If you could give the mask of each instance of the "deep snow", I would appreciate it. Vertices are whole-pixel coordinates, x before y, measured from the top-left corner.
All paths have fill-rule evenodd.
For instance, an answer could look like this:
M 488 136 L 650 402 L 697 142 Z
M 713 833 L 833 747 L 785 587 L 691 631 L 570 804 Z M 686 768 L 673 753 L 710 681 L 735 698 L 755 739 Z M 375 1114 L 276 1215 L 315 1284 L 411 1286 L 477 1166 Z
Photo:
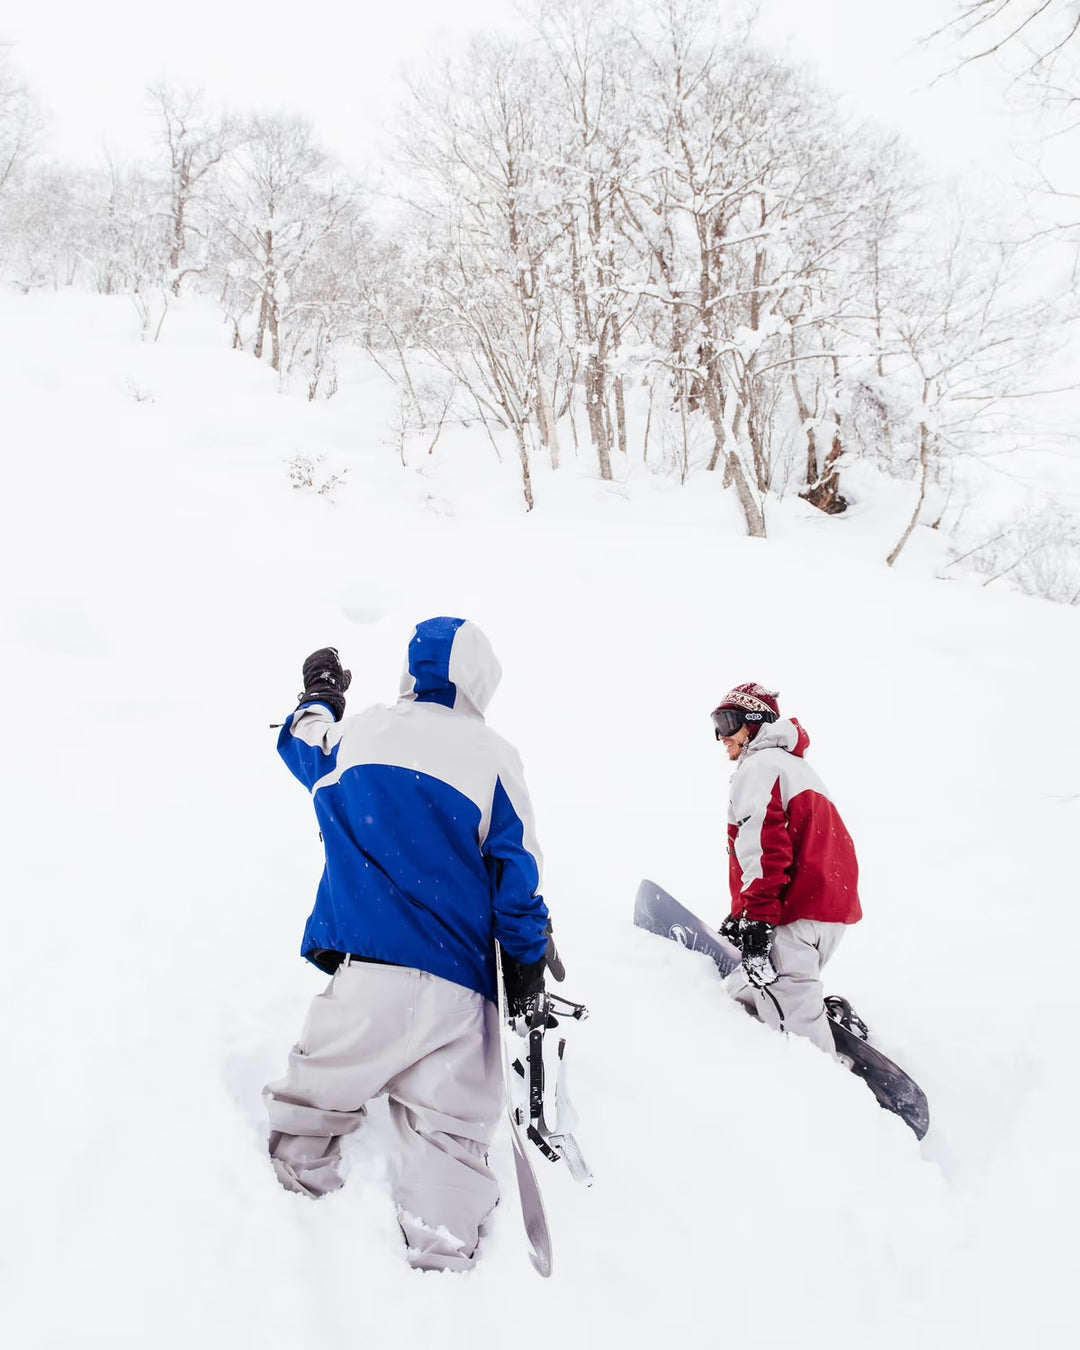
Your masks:
M 482 431 L 448 433 L 434 454 L 396 455 L 386 382 L 361 367 L 328 404 L 277 393 L 274 375 L 228 346 L 209 309 L 174 304 L 157 343 L 142 343 L 129 301 L 67 294 L 0 297 L 0 401 L 6 496 L 2 661 L 8 709 L 4 868 L 6 974 L 0 988 L 5 1184 L 0 1326 L 15 1347 L 430 1345 L 469 1350 L 519 1343 L 829 1348 L 1036 1344 L 1076 1328 L 1075 984 L 1071 970 L 1080 726 L 1070 707 L 1080 613 L 958 579 L 939 581 L 941 541 L 921 530 L 894 572 L 882 564 L 910 506 L 903 489 L 855 474 L 861 504 L 842 521 L 824 521 L 798 503 L 773 507 L 769 542 L 747 540 L 716 476 L 699 475 L 681 489 L 637 463 L 603 486 L 586 458 L 536 475 L 537 512 L 525 517 L 511 451 L 500 465 Z M 296 955 L 322 856 L 309 803 L 276 757 L 271 726 L 292 708 L 304 655 L 332 641 L 354 671 L 351 706 L 393 698 L 411 624 L 445 611 L 474 618 L 489 634 L 506 672 L 489 720 L 523 752 L 546 856 L 546 889 L 569 974 L 563 991 L 590 1004 L 592 1019 L 570 1029 L 570 1081 L 596 1183 L 588 1192 L 537 1157 L 554 1231 L 556 1275 L 542 1283 L 528 1266 L 504 1134 L 495 1159 L 506 1193 L 477 1269 L 467 1277 L 421 1276 L 406 1268 L 390 1204 L 380 1112 L 354 1144 L 350 1185 L 316 1205 L 279 1191 L 264 1158 L 261 1084 L 279 1072 L 321 976 Z M 722 824 L 728 772 L 707 717 L 722 690 L 751 677 L 771 684 L 811 733 L 811 756 L 844 812 L 861 857 L 865 919 L 847 938 L 828 974 L 929 1094 L 933 1127 L 923 1146 L 854 1079 L 807 1044 L 774 1036 L 727 1001 L 709 961 L 632 928 L 633 892 L 649 874 L 714 923 L 726 912 Z M 301 453 L 348 477 L 331 499 L 291 487 L 286 462 Z

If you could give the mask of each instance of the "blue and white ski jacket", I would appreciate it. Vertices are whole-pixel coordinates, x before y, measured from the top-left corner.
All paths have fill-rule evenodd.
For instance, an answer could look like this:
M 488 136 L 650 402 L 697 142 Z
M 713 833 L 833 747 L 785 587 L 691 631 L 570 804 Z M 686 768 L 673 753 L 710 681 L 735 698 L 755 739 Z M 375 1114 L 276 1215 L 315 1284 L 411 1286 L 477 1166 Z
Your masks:
M 501 678 L 501 668 L 484 634 L 471 621 L 436 617 L 417 625 L 410 642 L 397 705 L 377 705 L 337 723 L 323 703 L 304 703 L 283 725 L 277 748 L 294 775 L 311 790 L 325 849 L 325 867 L 303 937 L 302 954 L 309 959 L 320 950 L 348 952 L 426 971 L 497 999 L 493 939 L 521 963 L 539 962 L 546 948 L 547 908 L 540 893 L 541 857 L 534 838 L 532 810 L 518 753 L 484 723 L 484 711 Z

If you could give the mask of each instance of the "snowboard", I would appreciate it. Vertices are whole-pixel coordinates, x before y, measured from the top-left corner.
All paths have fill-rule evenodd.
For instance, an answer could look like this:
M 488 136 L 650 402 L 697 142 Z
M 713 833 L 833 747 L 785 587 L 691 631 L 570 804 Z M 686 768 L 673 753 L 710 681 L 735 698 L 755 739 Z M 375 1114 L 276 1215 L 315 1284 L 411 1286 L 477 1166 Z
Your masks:
M 830 1027 L 837 1052 L 848 1064 L 852 1072 L 866 1083 L 881 1106 L 897 1115 L 922 1139 L 929 1129 L 929 1111 L 925 1094 L 909 1076 L 868 1041 L 861 1038 L 830 1018 Z M 740 951 L 655 883 L 644 879 L 638 889 L 634 914 L 635 925 L 709 956 L 723 977 L 729 974 L 741 964 Z
M 497 948 L 497 977 L 499 1022 L 504 1091 L 507 1116 L 509 1120 L 517 1186 L 523 1221 L 529 1246 L 529 1258 L 535 1270 L 544 1278 L 550 1277 L 553 1266 L 551 1237 L 541 1191 L 527 1151 L 529 1146 L 523 1122 L 519 1118 L 512 1090 L 512 1072 L 507 1038 L 508 1030 L 504 983 L 502 975 L 501 954 Z

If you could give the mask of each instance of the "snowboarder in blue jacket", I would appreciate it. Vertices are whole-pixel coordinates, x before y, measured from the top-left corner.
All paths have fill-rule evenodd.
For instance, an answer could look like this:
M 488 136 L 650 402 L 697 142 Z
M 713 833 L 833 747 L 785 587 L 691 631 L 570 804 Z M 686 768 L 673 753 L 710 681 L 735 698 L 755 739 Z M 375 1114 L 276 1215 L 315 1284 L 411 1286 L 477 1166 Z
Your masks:
M 419 623 L 410 639 L 398 702 L 345 717 L 345 694 L 351 679 L 332 647 L 318 650 L 303 665 L 304 691 L 281 731 L 278 750 L 295 776 L 310 790 L 325 849 L 325 867 L 303 936 L 302 955 L 333 977 L 327 990 L 315 998 L 284 1078 L 266 1087 L 272 1165 L 285 1188 L 317 1198 L 343 1185 L 340 1139 L 361 1125 L 368 1101 L 385 1093 L 400 1148 L 393 1189 L 411 1265 L 421 1269 L 468 1269 L 475 1260 L 481 1222 L 499 1197 L 486 1154 L 503 1105 L 494 941 L 502 946 L 508 996 L 516 1003 L 541 989 L 551 923 L 540 891 L 541 863 L 520 757 L 484 720 L 502 671 L 484 634 L 470 621 L 442 616 Z

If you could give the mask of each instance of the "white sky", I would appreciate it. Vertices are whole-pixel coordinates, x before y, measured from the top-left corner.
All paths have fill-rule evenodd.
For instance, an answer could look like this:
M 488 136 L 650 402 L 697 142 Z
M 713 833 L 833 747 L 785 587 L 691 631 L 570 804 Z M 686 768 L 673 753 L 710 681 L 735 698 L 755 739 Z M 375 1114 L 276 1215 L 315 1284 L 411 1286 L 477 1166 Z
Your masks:
M 513 23 L 507 0 L 414 0 L 375 4 L 368 0 L 326 0 L 304 8 L 294 0 L 194 0 L 155 6 L 144 0 L 9 0 L 0 11 L 0 34 L 49 115 L 50 150 L 64 158 L 93 159 L 106 151 L 135 155 L 146 149 L 155 130 L 143 91 L 155 79 L 204 88 L 214 101 L 239 109 L 282 107 L 310 118 L 327 147 L 354 167 L 362 163 L 383 113 L 395 98 L 394 77 L 401 64 L 448 48 L 474 31 Z M 917 39 L 942 23 L 954 0 L 906 0 L 900 7 L 873 0 L 762 0 L 762 32 L 812 67 L 857 110 L 902 128 L 918 150 L 942 167 L 990 166 L 1002 158 L 1015 125 L 1000 112 L 1000 98 L 984 70 L 928 87 L 949 58 L 945 48 L 919 49 Z

